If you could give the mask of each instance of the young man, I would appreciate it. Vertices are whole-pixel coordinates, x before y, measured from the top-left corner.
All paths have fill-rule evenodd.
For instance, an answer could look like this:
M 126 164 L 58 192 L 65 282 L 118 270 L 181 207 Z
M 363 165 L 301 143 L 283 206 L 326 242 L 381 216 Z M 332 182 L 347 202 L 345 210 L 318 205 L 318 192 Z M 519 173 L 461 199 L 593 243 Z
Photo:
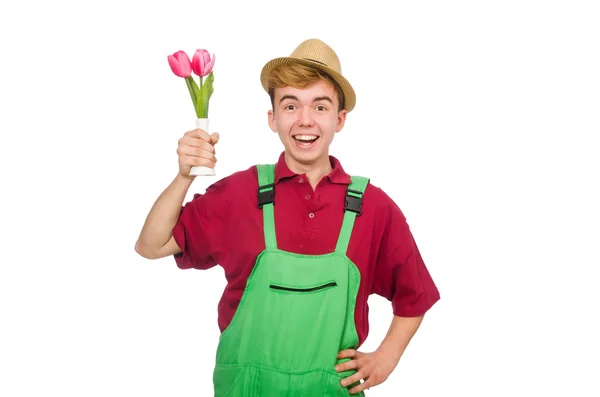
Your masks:
M 218 322 L 221 332 L 213 378 L 216 397 L 235 396 L 331 396 L 364 395 L 364 390 L 382 383 L 391 374 L 427 311 L 440 297 L 423 261 L 402 212 L 386 194 L 363 178 L 347 175 L 338 160 L 329 154 L 329 147 L 335 134 L 343 129 L 347 113 L 355 106 L 355 91 L 342 75 L 338 57 L 332 49 L 320 40 L 312 39 L 300 44 L 289 57 L 272 59 L 262 70 L 261 83 L 271 97 L 272 109 L 268 111 L 268 124 L 279 136 L 285 148 L 274 166 L 258 165 L 221 179 L 181 207 L 194 176 L 189 176 L 190 167 L 197 165 L 214 167 L 217 136 L 198 129 L 186 132 L 179 142 L 179 174 L 158 199 L 149 214 L 136 245 L 136 251 L 147 259 L 174 255 L 179 268 L 208 269 L 218 264 L 223 267 L 228 282 L 218 307 Z M 374 293 L 391 300 L 394 317 L 387 335 L 375 352 L 357 351 L 368 335 L 368 296 Z

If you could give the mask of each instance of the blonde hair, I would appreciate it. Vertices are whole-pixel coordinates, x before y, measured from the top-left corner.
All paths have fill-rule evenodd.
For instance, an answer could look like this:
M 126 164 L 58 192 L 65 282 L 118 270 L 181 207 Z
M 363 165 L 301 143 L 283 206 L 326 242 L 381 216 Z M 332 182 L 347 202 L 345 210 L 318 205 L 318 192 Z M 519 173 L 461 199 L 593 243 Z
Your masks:
M 274 94 L 275 88 L 281 88 L 290 86 L 295 88 L 302 89 L 321 80 L 326 80 L 332 83 L 337 94 L 339 104 L 338 111 L 344 110 L 345 100 L 342 89 L 335 80 L 326 73 L 314 68 L 300 64 L 293 63 L 279 66 L 270 71 L 267 82 L 268 92 L 271 99 L 271 103 L 274 111 Z

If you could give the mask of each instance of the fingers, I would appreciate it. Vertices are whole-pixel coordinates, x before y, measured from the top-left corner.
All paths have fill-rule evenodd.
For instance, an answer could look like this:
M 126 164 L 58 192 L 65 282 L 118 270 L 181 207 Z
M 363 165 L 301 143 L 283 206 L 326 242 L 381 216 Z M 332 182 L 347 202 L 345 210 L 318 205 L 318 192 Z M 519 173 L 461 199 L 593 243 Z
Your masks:
M 386 368 L 382 363 L 381 355 L 377 352 L 369 353 L 365 353 L 350 349 L 339 352 L 338 359 L 345 357 L 352 357 L 349 361 L 338 364 L 335 367 L 336 372 L 340 373 L 341 377 L 347 376 L 340 381 L 342 386 L 348 388 L 349 394 L 356 394 L 382 383 L 387 379 L 393 368 Z M 346 371 L 356 371 L 353 373 L 345 374 Z M 360 380 L 364 380 L 362 384 Z
M 214 145 L 218 142 L 219 138 L 219 134 L 215 132 L 211 136 L 205 131 L 200 129 L 197 129 L 186 132 L 179 142 L 190 146 L 199 147 L 203 147 L 203 142 Z
M 215 168 L 216 163 L 204 158 L 196 157 L 189 157 L 184 159 L 180 163 L 180 170 L 185 170 L 185 174 L 184 172 L 183 175 L 189 175 L 189 170 L 190 172 L 191 167 L 200 166 L 204 166 L 210 168 Z
M 219 133 L 214 133 L 210 135 L 205 131 L 201 129 L 196 129 L 186 132 L 178 142 L 177 152 L 179 160 L 180 173 L 185 176 L 189 174 L 190 168 L 196 166 L 205 166 L 211 168 L 215 167 L 217 160 L 215 154 L 216 154 L 214 146 L 219 141 Z
M 205 147 L 196 147 L 184 145 L 179 146 L 177 150 L 178 155 L 181 159 L 185 159 L 189 157 L 195 157 L 205 159 L 210 161 L 216 164 L 217 160 L 215 154 L 214 149 L 209 143 L 204 142 Z
M 365 390 L 367 390 L 371 387 L 376 385 L 373 383 L 368 379 L 366 381 L 349 390 L 350 395 L 351 394 L 355 394 Z
M 347 350 L 340 351 L 338 354 L 338 359 L 345 358 L 354 358 L 357 354 L 358 353 L 356 350 L 352 349 L 345 349 Z
M 358 361 L 356 360 L 352 360 L 350 361 L 336 365 L 335 368 L 337 372 L 342 372 L 354 369 L 358 369 Z
M 204 157 L 189 155 L 179 155 L 179 165 L 183 175 L 188 175 L 190 167 L 199 166 L 205 166 L 210 168 L 214 168 L 217 162 L 216 158 L 212 157 L 208 158 Z
M 341 386 L 346 387 L 355 383 L 358 382 L 365 377 L 365 374 L 360 371 L 358 371 L 353 375 L 344 379 L 341 380 Z
M 210 135 L 212 145 L 216 145 L 218 142 L 220 137 L 218 133 L 215 132 Z

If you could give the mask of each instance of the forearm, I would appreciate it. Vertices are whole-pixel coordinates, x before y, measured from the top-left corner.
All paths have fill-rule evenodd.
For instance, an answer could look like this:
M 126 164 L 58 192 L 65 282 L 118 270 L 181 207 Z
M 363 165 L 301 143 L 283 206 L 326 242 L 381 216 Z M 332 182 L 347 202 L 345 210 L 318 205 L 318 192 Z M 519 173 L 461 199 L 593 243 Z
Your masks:
M 148 258 L 153 258 L 163 256 L 158 254 L 161 250 L 172 238 L 172 230 L 178 219 L 184 199 L 194 179 L 184 177 L 178 174 L 172 182 L 161 194 L 155 202 L 147 217 L 135 246 L 136 251 L 141 255 Z
M 422 315 L 418 317 L 402 317 L 394 316 L 391 325 L 385 338 L 377 350 L 380 351 L 385 352 L 399 361 L 410 341 L 418 329 L 422 321 L 424 316 Z

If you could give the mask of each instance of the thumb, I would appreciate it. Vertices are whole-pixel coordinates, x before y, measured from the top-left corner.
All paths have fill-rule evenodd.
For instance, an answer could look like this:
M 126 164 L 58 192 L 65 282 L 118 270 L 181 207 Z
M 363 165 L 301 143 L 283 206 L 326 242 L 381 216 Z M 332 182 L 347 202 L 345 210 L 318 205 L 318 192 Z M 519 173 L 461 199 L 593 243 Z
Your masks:
M 219 139 L 219 134 L 215 132 L 210 135 L 211 139 L 211 144 L 214 145 L 218 143 Z

